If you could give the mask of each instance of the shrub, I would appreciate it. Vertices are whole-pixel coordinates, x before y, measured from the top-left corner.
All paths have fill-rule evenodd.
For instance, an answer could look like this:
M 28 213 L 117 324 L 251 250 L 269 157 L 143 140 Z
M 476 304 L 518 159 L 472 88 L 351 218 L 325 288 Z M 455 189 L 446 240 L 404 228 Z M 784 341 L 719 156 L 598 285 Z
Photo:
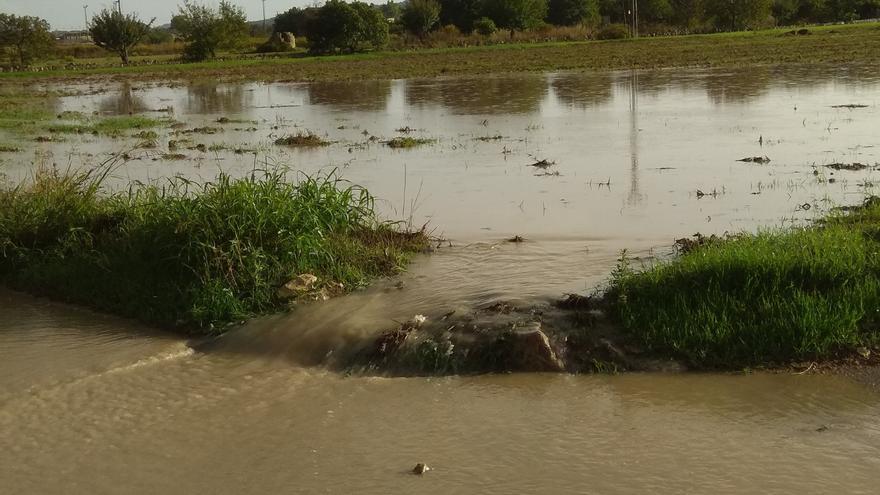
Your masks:
M 630 36 L 630 31 L 629 27 L 623 24 L 609 24 L 602 27 L 598 32 L 596 36 L 598 40 L 613 40 L 629 38 Z
M 440 4 L 435 0 L 410 0 L 403 9 L 401 17 L 401 22 L 407 31 L 422 38 L 438 24 L 440 17 Z
M 476 21 L 473 25 L 475 31 L 479 34 L 485 36 L 490 36 L 496 32 L 497 28 L 495 24 L 490 18 L 483 17 Z
M 316 53 L 353 52 L 381 48 L 387 44 L 389 27 L 387 22 L 380 11 L 367 4 L 360 2 L 347 3 L 341 0 L 330 0 L 318 10 L 316 16 L 308 23 L 307 34 L 311 52 Z

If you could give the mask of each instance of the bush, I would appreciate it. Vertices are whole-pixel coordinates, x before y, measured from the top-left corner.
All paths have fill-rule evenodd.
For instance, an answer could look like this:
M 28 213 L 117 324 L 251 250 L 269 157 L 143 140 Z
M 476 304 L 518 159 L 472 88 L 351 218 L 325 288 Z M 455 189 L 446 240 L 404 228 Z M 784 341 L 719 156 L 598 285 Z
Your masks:
M 627 25 L 616 23 L 614 24 L 609 24 L 602 27 L 598 32 L 596 36 L 598 40 L 613 40 L 629 38 L 630 36 L 630 29 Z
M 308 25 L 307 34 L 310 45 L 310 51 L 317 53 L 354 52 L 380 48 L 387 44 L 389 27 L 387 22 L 380 11 L 367 4 L 360 2 L 347 3 L 341 0 L 330 0 L 321 7 Z
M 440 17 L 440 4 L 435 0 L 410 0 L 403 8 L 400 20 L 402 24 L 409 32 L 418 36 L 422 37 L 434 28 L 438 24 Z
M 408 255 L 424 247 L 425 237 L 422 233 L 402 233 L 375 218 L 372 198 L 366 191 L 329 175 L 290 182 L 283 171 L 255 172 L 240 180 L 222 174 L 211 182 L 198 184 L 176 177 L 157 185 L 134 185 L 109 194 L 102 184 L 112 169 L 103 166 L 95 171 L 66 173 L 40 170 L 33 180 L 11 189 L 0 189 L 0 280 L 4 285 L 160 324 L 204 329 L 287 307 L 290 295 L 278 289 L 302 273 L 318 276 L 316 289 L 339 290 L 360 287 L 371 278 L 400 270 Z
M 473 26 L 475 31 L 479 34 L 485 36 L 490 36 L 496 32 L 497 28 L 495 24 L 490 18 L 483 17 L 475 21 Z
M 174 16 L 171 23 L 172 29 L 180 35 L 186 43 L 184 54 L 187 59 L 197 61 L 214 58 L 219 48 L 231 49 L 239 47 L 247 37 L 249 32 L 246 16 L 242 8 L 233 5 L 225 0 L 221 0 L 218 9 L 211 7 L 187 1 L 179 9 L 178 15 Z

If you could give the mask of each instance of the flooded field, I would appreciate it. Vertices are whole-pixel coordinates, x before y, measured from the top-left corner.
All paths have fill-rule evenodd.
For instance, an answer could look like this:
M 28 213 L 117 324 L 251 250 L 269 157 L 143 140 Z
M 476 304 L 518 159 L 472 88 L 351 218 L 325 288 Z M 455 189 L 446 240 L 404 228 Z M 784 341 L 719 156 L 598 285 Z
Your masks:
M 34 165 L 89 166 L 125 151 L 131 159 L 114 173 L 115 184 L 180 175 L 209 180 L 221 170 L 237 175 L 281 163 L 308 174 L 335 172 L 378 196 L 383 216 L 429 227 L 442 240 L 433 254 L 419 258 L 406 274 L 352 295 L 253 322 L 213 343 L 190 342 L 127 322 L 10 293 L 0 293 L 0 480 L 0 493 L 194 492 L 411 493 L 681 492 L 872 493 L 878 470 L 880 393 L 846 378 L 808 374 L 568 376 L 536 375 L 435 378 L 377 378 L 324 371 L 335 355 L 415 314 L 465 313 L 503 300 L 528 307 L 572 291 L 589 292 L 604 282 L 623 248 L 645 259 L 669 255 L 674 238 L 801 223 L 837 205 L 857 203 L 874 191 L 880 159 L 880 79 L 874 67 L 812 67 L 808 68 L 531 74 L 488 77 L 308 84 L 217 83 L 65 86 L 51 104 L 58 115 L 144 115 L 169 120 L 151 136 L 54 135 L 50 143 L 4 131 L 0 142 L 15 142 L 21 151 L 0 153 L 0 172 L 12 181 L 33 172 Z M 307 148 L 275 145 L 278 138 L 312 133 L 331 144 Z M 412 148 L 394 149 L 386 144 L 397 136 L 426 141 Z M 421 478 L 407 473 L 418 461 L 435 468 Z

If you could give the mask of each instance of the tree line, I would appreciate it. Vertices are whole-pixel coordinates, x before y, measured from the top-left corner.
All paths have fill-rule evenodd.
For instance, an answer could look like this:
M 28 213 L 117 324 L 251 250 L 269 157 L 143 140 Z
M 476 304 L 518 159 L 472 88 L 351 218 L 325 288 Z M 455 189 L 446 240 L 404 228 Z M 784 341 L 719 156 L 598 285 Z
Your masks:
M 372 7 L 382 12 L 391 30 L 398 28 L 420 38 L 444 26 L 453 26 L 463 33 L 491 34 L 498 29 L 514 32 L 550 25 L 561 26 L 585 25 L 593 27 L 603 24 L 632 24 L 633 0 L 409 0 Z M 825 22 L 841 22 L 880 17 L 880 0 L 638 0 L 638 19 L 640 24 L 658 31 L 699 33 L 753 29 L 781 24 L 786 25 Z M 294 7 L 275 18 L 275 30 L 292 32 L 309 39 L 313 50 L 319 52 L 350 51 L 362 46 L 379 46 L 388 36 L 377 32 L 383 29 L 368 5 L 357 1 L 346 4 L 343 0 L 330 0 L 322 6 L 300 8 Z
M 402 3 L 368 4 L 360 1 L 328 0 L 323 5 L 303 8 L 294 7 L 275 17 L 274 32 L 290 32 L 306 38 L 312 53 L 355 52 L 380 48 L 386 45 L 392 32 L 406 33 L 424 38 L 441 27 L 450 26 L 465 34 L 492 35 L 496 30 L 521 31 L 551 25 L 596 27 L 603 25 L 620 28 L 622 24 L 631 24 L 633 0 L 408 0 Z M 763 27 L 823 22 L 843 22 L 880 17 L 880 0 L 638 0 L 638 23 L 655 32 L 706 32 L 754 29 Z M 218 50 L 242 48 L 250 30 L 244 10 L 229 0 L 221 0 L 217 7 L 185 0 L 171 20 L 170 32 L 184 43 L 184 58 L 195 61 L 216 57 Z M 10 66 L 23 68 L 52 50 L 54 40 L 47 21 L 31 16 L 19 16 L 0 13 L 0 52 Z M 96 45 L 116 54 L 127 65 L 134 46 L 156 36 L 155 19 L 143 21 L 134 13 L 125 14 L 115 9 L 103 9 L 89 21 L 89 35 Z M 624 28 L 616 31 L 625 37 L 629 32 Z

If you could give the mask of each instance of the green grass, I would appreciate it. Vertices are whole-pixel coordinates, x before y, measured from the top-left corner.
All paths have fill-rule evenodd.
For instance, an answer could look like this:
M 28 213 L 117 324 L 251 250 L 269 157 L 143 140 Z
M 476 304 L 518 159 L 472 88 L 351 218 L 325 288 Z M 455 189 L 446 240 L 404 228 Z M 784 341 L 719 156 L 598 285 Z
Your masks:
M 223 174 L 201 185 L 178 177 L 153 185 L 133 184 L 122 192 L 109 193 L 104 184 L 112 169 L 107 165 L 91 171 L 61 173 L 55 170 L 40 170 L 29 181 L 0 190 L 0 283 L 6 286 L 150 322 L 204 332 L 221 331 L 223 324 L 286 308 L 290 301 L 278 289 L 300 274 L 309 273 L 318 276 L 318 287 L 354 289 L 376 277 L 394 273 L 402 268 L 411 254 L 423 248 L 427 239 L 422 232 L 408 233 L 376 218 L 370 193 L 332 176 L 304 177 L 292 182 L 284 171 L 259 171 L 239 180 Z
M 628 333 L 653 353 L 680 358 L 697 367 L 732 368 L 807 359 L 828 359 L 877 342 L 880 305 L 880 202 L 871 199 L 863 208 L 849 214 L 834 214 L 820 224 L 806 228 L 764 231 L 753 235 L 745 234 L 698 246 L 670 261 L 658 263 L 636 272 L 624 257 L 614 274 L 605 299 L 611 314 Z
M 248 79 L 300 81 L 383 79 L 445 75 L 565 70 L 716 66 L 745 67 L 760 65 L 827 63 L 880 63 L 880 26 L 875 22 L 853 25 L 812 27 L 810 36 L 785 36 L 786 28 L 760 31 L 602 41 L 511 44 L 469 47 L 376 52 L 340 56 L 256 59 L 252 58 L 228 59 L 197 63 L 43 71 L 39 72 L 0 73 L 0 80 L 15 80 L 39 78 L 81 78 L 85 76 L 111 75 L 139 79 L 200 78 Z
M 128 131 L 150 129 L 167 125 L 169 121 L 149 118 L 141 116 L 122 116 L 120 117 L 111 117 L 103 118 L 98 120 L 72 124 L 70 123 L 61 123 L 48 125 L 45 129 L 52 133 L 71 134 L 87 134 L 102 135 L 114 137 L 122 136 Z M 155 134 L 148 131 L 140 133 L 134 137 L 142 137 L 141 134 L 151 136 Z

